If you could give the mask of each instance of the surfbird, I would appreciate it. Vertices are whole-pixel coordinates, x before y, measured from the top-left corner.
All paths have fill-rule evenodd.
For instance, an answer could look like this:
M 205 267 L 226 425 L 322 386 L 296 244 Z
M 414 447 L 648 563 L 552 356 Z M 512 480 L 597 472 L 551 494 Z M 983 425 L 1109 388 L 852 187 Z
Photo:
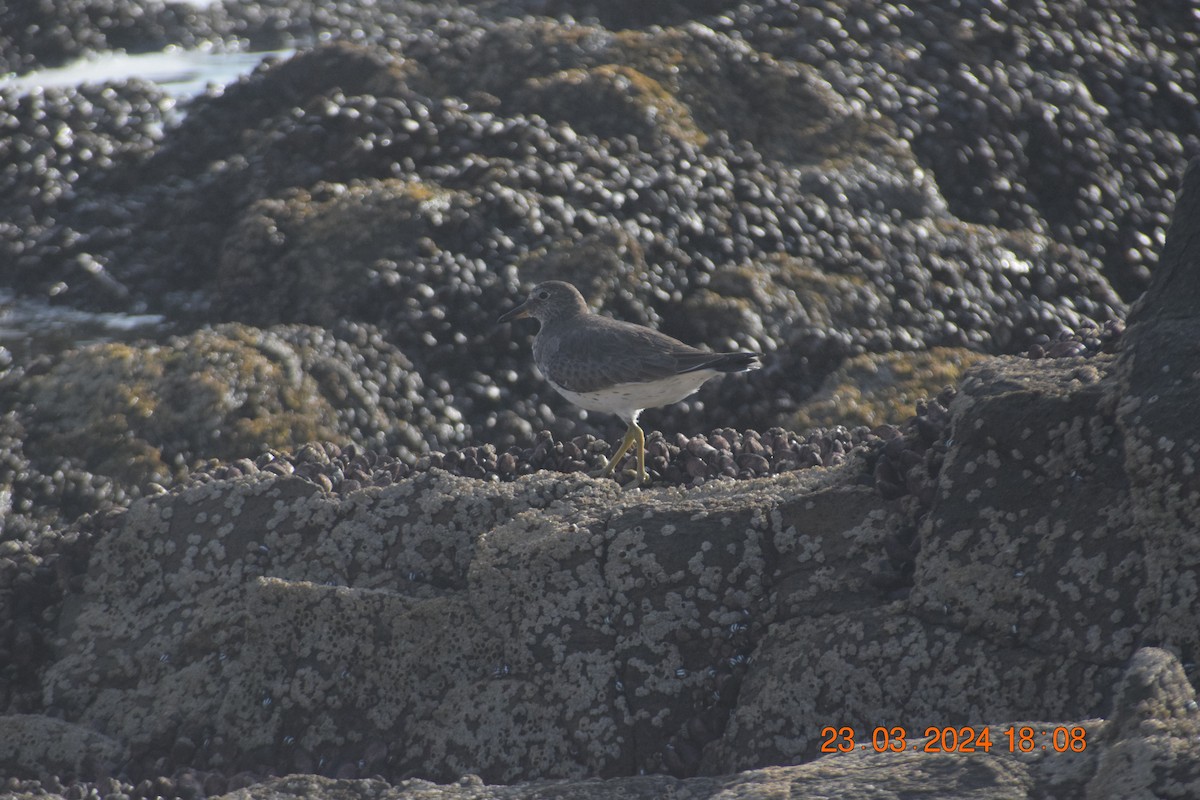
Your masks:
M 533 342 L 533 359 L 546 380 L 564 397 L 586 410 L 614 413 L 628 425 L 623 441 L 599 475 L 609 478 L 624 455 L 636 444 L 637 471 L 634 486 L 649 480 L 645 465 L 645 435 L 637 423 L 643 409 L 675 403 L 694 393 L 703 383 L 721 373 L 738 372 L 759 368 L 760 354 L 752 352 L 713 353 L 695 348 L 655 330 L 591 313 L 578 289 L 563 281 L 546 281 L 534 287 L 525 301 L 498 318 L 500 323 L 527 317 L 537 318 L 542 325 Z

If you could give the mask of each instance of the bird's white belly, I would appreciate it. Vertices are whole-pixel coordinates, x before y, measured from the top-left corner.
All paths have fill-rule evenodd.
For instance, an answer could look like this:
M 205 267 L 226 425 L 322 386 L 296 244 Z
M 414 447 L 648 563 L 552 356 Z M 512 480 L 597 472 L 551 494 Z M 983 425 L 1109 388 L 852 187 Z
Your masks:
M 706 381 L 720 373 L 711 369 L 682 373 L 652 382 L 618 384 L 607 388 L 589 392 L 573 392 L 551 382 L 552 386 L 562 395 L 576 405 L 588 410 L 614 413 L 626 420 L 634 420 L 639 410 L 675 403 L 691 395 Z

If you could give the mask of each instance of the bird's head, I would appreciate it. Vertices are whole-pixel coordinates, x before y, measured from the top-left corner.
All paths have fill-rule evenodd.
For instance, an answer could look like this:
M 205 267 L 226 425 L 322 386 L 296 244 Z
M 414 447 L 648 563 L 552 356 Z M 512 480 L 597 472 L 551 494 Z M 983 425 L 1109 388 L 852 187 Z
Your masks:
M 546 281 L 533 287 L 525 301 L 502 315 L 497 322 L 501 323 L 532 316 L 543 323 L 556 319 L 569 317 L 589 313 L 583 297 L 577 289 L 569 283 L 561 281 Z

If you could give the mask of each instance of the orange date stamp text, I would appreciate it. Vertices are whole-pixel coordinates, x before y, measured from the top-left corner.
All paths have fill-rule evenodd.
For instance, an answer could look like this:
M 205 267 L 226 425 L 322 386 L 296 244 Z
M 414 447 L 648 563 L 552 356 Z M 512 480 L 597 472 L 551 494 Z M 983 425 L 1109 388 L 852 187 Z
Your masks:
M 978 726 L 927 726 L 918 737 L 903 726 L 878 726 L 860 731 L 850 726 L 826 726 L 821 729 L 821 753 L 843 753 L 855 751 L 895 752 L 914 751 L 930 753 L 990 753 L 995 746 L 1000 752 L 1027 753 L 1046 751 L 1059 753 L 1082 752 L 1087 748 L 1087 730 L 1082 726 L 1059 725 L 1023 726 L 1010 725 L 1006 727 Z

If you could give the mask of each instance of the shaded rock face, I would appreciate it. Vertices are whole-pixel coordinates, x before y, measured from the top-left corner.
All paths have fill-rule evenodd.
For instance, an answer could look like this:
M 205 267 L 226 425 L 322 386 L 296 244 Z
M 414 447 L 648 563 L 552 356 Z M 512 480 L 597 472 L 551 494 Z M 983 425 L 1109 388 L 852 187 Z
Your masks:
M 1099 662 L 1122 663 L 1144 639 L 1148 608 L 1138 611 L 1144 587 L 1146 533 L 1132 524 L 1124 451 L 1112 405 L 1117 385 L 1112 357 L 1061 363 L 1052 381 L 1041 364 L 1017 361 L 978 368 L 960 388 L 952 431 L 956 441 L 942 467 L 939 495 L 923 529 L 914 603 L 926 613 L 969 631 L 1010 637 L 1014 646 L 1061 652 Z M 978 563 L 987 564 L 987 580 L 979 573 Z M 1034 518 L 1019 508 L 1043 510 Z
M 794 618 L 776 627 L 757 652 L 716 768 L 725 771 L 816 757 L 822 739 L 817 719 L 865 730 L 899 719 L 912 731 L 971 720 L 1100 716 L 1110 702 L 1113 683 L 1136 646 L 1156 629 L 1153 617 L 1136 611 L 1139 598 L 1155 591 L 1144 584 L 1140 555 L 1150 533 L 1132 528 L 1116 510 L 1129 505 L 1118 490 L 1124 479 L 1115 428 L 1110 422 L 1106 446 L 1096 408 L 1116 385 L 1112 358 L 1049 365 L 1017 359 L 989 361 L 971 371 L 952 407 L 947 446 L 932 504 L 921 518 L 910 594 L 900 603 Z M 793 724 L 796 718 L 811 720 L 808 726 Z
M 882 785 L 896 797 L 908 793 L 980 798 L 1085 797 L 1089 800 L 1114 800 L 1142 795 L 1186 797 L 1194 793 L 1198 776 L 1195 766 L 1194 741 L 1200 718 L 1195 692 L 1184 678 L 1177 659 L 1159 648 L 1142 648 L 1132 658 L 1122 678 L 1112 721 L 1088 720 L 1059 728 L 1060 743 L 1083 732 L 1086 747 L 1048 757 L 1042 752 L 1010 753 L 1003 748 L 973 754 L 911 751 L 881 753 L 856 751 L 807 765 L 775 767 L 729 775 L 676 780 L 663 776 L 630 777 L 603 781 L 563 781 L 486 787 L 474 775 L 444 786 L 412 779 L 393 786 L 380 780 L 353 781 L 297 776 L 269 781 L 228 795 L 239 800 L 297 796 L 340 796 L 344 794 L 368 798 L 426 798 L 430 800 L 472 800 L 485 797 L 518 800 L 549 797 L 640 798 L 675 797 L 706 800 L 732 796 L 777 796 L 801 790 L 811 795 L 856 798 L 878 797 Z M 1043 722 L 1015 722 L 1016 730 L 1055 729 Z
M 1200 772 L 1195 765 L 1194 744 L 1200 731 L 1200 708 L 1197 704 L 1195 691 L 1177 660 L 1160 648 L 1145 648 L 1135 655 L 1119 687 L 1111 723 L 1110 745 L 1101 756 L 1095 775 L 1086 787 L 1088 798 L 1128 797 L 1150 792 L 1165 796 L 1186 796 L 1200 788 Z
M 67 776 L 90 781 L 99 780 L 116 772 L 129 755 L 122 745 L 85 726 L 75 725 L 43 715 L 14 715 L 0 716 L 0 770 L 7 776 L 38 779 L 48 782 L 60 776 Z
M 1189 345 L 1200 330 L 1193 305 L 1188 301 L 1200 293 L 1200 162 L 1194 159 L 1186 173 L 1178 207 L 1170 228 L 1159 275 L 1131 317 L 1134 334 L 1124 346 L 1120 376 L 1122 387 L 1117 412 L 1130 481 L 1131 509 L 1134 524 L 1155 531 L 1146 555 L 1147 582 L 1162 589 L 1154 595 L 1146 609 L 1159 620 L 1158 641 L 1180 643 L 1190 664 L 1200 659 L 1200 552 L 1200 540 L 1195 534 L 1200 521 L 1200 483 L 1194 466 L 1200 454 L 1200 422 L 1191 410 L 1200 363 L 1195 349 Z

